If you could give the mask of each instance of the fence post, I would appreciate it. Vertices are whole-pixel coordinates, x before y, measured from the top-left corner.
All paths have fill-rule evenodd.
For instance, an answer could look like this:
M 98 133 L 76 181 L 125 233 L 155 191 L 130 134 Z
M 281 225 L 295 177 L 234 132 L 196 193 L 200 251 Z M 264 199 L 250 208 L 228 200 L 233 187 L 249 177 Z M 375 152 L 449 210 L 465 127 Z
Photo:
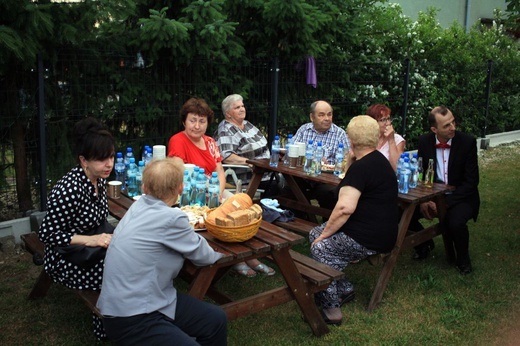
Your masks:
M 278 90 L 279 78 L 279 58 L 274 56 L 272 63 L 270 71 L 272 76 L 271 81 L 271 103 L 270 112 L 271 110 L 270 119 L 270 123 L 268 127 L 268 143 L 270 149 L 271 145 L 277 132 L 277 124 L 278 102 L 279 94 Z
M 409 90 L 410 72 L 410 59 L 406 58 L 404 62 L 405 66 L 404 76 L 403 95 L 402 127 L 401 132 L 402 136 L 406 138 L 406 121 L 407 117 L 408 99 Z
M 37 57 L 38 71 L 38 108 L 39 130 L 39 151 L 40 165 L 39 169 L 40 173 L 39 185 L 40 201 L 40 211 L 46 211 L 47 194 L 46 161 L 46 153 L 45 116 L 44 86 L 44 72 L 43 59 L 40 53 Z
M 484 125 L 482 131 L 482 138 L 486 138 L 487 128 L 487 122 L 488 118 L 490 101 L 490 97 L 492 74 L 492 67 L 493 61 L 488 59 L 487 70 L 486 86 L 485 95 L 486 102 L 485 109 L 485 114 Z

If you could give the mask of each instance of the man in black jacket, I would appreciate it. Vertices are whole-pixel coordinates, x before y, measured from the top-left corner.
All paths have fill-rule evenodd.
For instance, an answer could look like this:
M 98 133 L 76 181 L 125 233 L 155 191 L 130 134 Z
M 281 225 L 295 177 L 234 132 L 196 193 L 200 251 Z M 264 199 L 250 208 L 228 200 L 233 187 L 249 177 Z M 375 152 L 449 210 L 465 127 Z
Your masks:
M 435 163 L 435 181 L 448 184 L 457 187 L 454 191 L 446 195 L 447 211 L 445 222 L 445 231 L 451 233 L 456 253 L 456 265 L 461 274 L 468 274 L 472 271 L 472 267 L 469 255 L 469 235 L 467 223 L 470 219 L 476 220 L 479 212 L 480 200 L 478 189 L 479 179 L 479 172 L 476 142 L 475 138 L 456 130 L 456 122 L 452 113 L 446 106 L 437 106 L 430 113 L 428 119 L 432 132 L 421 136 L 418 143 L 418 156 L 423 158 L 424 171 L 426 171 L 429 159 L 433 159 Z M 436 205 L 432 201 L 421 204 L 420 211 L 423 217 L 430 219 L 437 215 Z M 423 259 L 427 257 L 429 252 L 433 247 L 433 240 L 422 244 L 416 248 L 415 259 Z M 409 229 L 417 230 L 422 228 L 417 216 Z

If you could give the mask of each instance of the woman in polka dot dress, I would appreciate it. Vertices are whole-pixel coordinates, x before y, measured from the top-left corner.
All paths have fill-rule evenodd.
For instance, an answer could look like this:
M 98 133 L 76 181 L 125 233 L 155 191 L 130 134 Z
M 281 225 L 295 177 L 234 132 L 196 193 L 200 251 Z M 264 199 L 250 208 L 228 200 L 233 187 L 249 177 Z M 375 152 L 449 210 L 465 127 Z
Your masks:
M 101 287 L 104 260 L 87 269 L 76 266 L 66 260 L 56 251 L 55 247 L 78 244 L 94 247 L 109 247 L 112 234 L 84 235 L 102 223 L 108 217 L 108 207 L 106 191 L 106 181 L 112 170 L 114 163 L 115 142 L 110 132 L 94 118 L 86 118 L 77 123 L 74 128 L 75 140 L 75 151 L 79 164 L 59 180 L 53 188 L 48 198 L 47 213 L 39 230 L 39 239 L 45 244 L 44 269 L 54 281 L 72 289 L 100 291 Z M 93 313 L 93 321 L 94 333 L 98 339 L 106 338 L 101 320 Z

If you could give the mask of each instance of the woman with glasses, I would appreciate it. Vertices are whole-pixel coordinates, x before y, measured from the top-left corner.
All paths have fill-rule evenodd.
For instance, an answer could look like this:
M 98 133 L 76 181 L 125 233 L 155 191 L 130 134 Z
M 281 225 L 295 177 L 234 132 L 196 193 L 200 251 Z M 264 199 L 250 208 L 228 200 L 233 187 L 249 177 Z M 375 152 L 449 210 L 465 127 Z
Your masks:
M 395 172 L 397 168 L 397 163 L 400 156 L 404 151 L 406 143 L 403 137 L 395 132 L 392 125 L 391 110 L 386 105 L 380 104 L 374 104 L 367 109 L 366 114 L 377 120 L 380 128 L 379 140 L 377 148 L 390 162 Z

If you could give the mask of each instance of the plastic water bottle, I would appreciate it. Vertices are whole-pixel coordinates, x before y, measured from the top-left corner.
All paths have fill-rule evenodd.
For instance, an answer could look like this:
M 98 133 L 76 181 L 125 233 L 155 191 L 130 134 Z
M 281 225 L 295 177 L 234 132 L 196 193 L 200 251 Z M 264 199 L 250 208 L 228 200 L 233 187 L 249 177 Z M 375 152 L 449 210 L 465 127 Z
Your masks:
M 143 149 L 142 154 L 141 160 L 144 162 L 146 161 L 147 151 L 149 147 L 150 149 L 150 146 L 149 145 L 145 145 Z
M 343 143 L 338 143 L 338 148 L 336 152 L 335 161 L 334 174 L 335 176 L 339 176 L 343 171 L 344 150 L 344 148 Z
M 129 167 L 127 171 L 127 179 L 128 183 L 127 188 L 127 193 L 129 197 L 132 197 L 137 196 L 138 192 L 137 182 L 136 177 L 138 172 L 138 168 L 136 164 L 135 163 L 135 158 L 131 157 L 129 161 Z
M 402 168 L 399 177 L 398 192 L 404 194 L 408 194 L 409 190 L 410 170 L 406 168 Z
M 324 148 L 323 150 L 322 142 L 318 142 L 315 152 L 314 172 L 314 175 L 320 175 L 321 173 L 322 161 L 324 153 Z
M 218 178 L 218 173 L 216 172 L 212 172 L 212 175 L 209 181 L 208 190 L 209 197 L 208 200 L 208 207 L 211 208 L 215 208 L 219 206 L 220 184 L 220 182 Z
M 288 134 L 287 139 L 285 146 L 285 147 L 284 164 L 287 165 L 289 164 L 289 158 L 288 154 L 289 150 L 289 145 L 295 144 L 294 143 L 293 136 L 292 134 Z
M 125 184 L 128 188 L 128 173 L 130 161 L 130 158 L 134 157 L 134 155 L 131 147 L 127 147 L 126 152 L 124 155 L 124 163 L 126 168 L 127 174 Z
M 400 171 L 398 186 L 398 192 L 403 194 L 407 194 L 409 190 L 409 186 L 410 176 L 411 172 L 409 162 L 409 158 L 406 154 L 404 157 L 404 161 L 401 166 Z
M 188 170 L 185 170 L 183 180 L 183 189 L 180 201 L 180 206 L 188 206 L 190 205 L 191 187 L 191 179 L 190 174 Z
M 271 156 L 269 165 L 272 167 L 278 167 L 279 158 L 280 146 L 280 142 L 279 137 L 280 136 L 276 135 L 272 144 Z
M 396 174 L 397 182 L 399 182 L 400 178 L 401 170 L 404 163 L 404 154 L 402 154 L 398 160 L 396 170 Z
M 124 157 L 124 162 L 126 166 L 127 170 L 128 169 L 130 162 L 130 158 L 134 157 L 135 158 L 133 151 L 131 147 L 127 147 L 125 156 Z
M 313 173 L 312 171 L 314 158 L 314 151 L 313 140 L 308 140 L 308 142 L 306 146 L 305 159 L 304 168 L 303 168 L 305 173 L 309 174 L 309 175 Z
M 144 160 L 145 166 L 150 162 L 152 161 L 153 157 L 153 149 L 150 147 L 149 146 L 146 150 L 146 154 Z
M 411 160 L 410 161 L 410 168 L 411 172 L 409 188 L 416 188 L 418 184 L 418 166 L 417 153 L 414 153 Z
M 123 154 L 119 151 L 116 155 L 116 162 L 114 166 L 115 173 L 116 177 L 116 180 L 120 181 L 122 183 L 121 188 L 121 192 L 126 192 L 126 167 L 124 163 Z
M 206 179 L 207 181 L 205 174 L 199 170 L 199 174 L 196 181 L 196 204 L 197 204 L 202 207 L 202 206 L 206 206 Z
M 191 183 L 190 201 L 190 205 L 195 205 L 196 203 L 197 194 L 196 183 L 199 173 L 199 169 L 201 169 L 197 166 L 195 166 L 190 179 Z
M 138 195 L 142 195 L 143 194 L 142 189 L 142 173 L 144 169 L 145 163 L 144 165 L 144 161 L 139 161 L 138 166 L 138 170 L 136 176 L 136 181 L 138 192 L 137 190 Z

